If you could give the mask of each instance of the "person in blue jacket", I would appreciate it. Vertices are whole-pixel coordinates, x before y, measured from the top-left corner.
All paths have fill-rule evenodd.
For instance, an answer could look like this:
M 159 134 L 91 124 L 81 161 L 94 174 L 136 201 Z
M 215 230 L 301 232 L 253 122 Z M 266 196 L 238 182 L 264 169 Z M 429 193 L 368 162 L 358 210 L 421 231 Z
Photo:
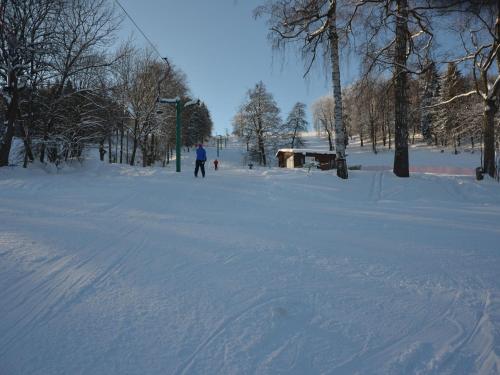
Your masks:
M 202 144 L 199 144 L 197 149 L 196 152 L 196 162 L 194 174 L 196 178 L 197 177 L 199 169 L 201 169 L 202 176 L 204 179 L 205 175 L 205 170 L 204 165 L 207 159 L 206 156 L 206 152 Z

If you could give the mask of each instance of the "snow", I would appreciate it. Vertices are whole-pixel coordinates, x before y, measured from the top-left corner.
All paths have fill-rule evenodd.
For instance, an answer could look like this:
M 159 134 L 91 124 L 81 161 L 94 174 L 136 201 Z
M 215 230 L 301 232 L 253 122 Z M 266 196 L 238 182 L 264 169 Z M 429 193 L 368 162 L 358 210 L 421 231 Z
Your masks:
M 184 154 L 181 174 L 172 165 L 164 169 L 110 165 L 94 160 L 49 174 L 41 166 L 0 168 L 0 374 L 380 374 L 491 374 L 500 373 L 500 185 L 489 178 L 478 182 L 471 176 L 415 173 L 408 179 L 397 178 L 389 171 L 349 171 L 349 180 L 338 179 L 333 171 L 246 167 L 241 148 L 230 142 L 221 152 L 218 172 L 212 169 L 216 148 L 208 147 L 207 178 L 193 178 L 194 151 Z M 410 149 L 411 162 L 417 166 L 475 168 L 479 163 L 479 153 L 434 152 L 423 146 Z M 349 146 L 349 165 L 391 165 L 391 152 L 370 153 L 369 147 Z M 314 148 L 314 139 L 309 138 L 308 147 Z
M 334 154 L 335 156 L 336 152 L 334 151 L 329 151 L 327 146 L 327 149 L 323 149 L 315 148 L 317 149 L 291 148 L 285 148 L 279 149 L 276 155 L 280 152 L 290 152 L 300 154 L 312 153 L 321 154 Z

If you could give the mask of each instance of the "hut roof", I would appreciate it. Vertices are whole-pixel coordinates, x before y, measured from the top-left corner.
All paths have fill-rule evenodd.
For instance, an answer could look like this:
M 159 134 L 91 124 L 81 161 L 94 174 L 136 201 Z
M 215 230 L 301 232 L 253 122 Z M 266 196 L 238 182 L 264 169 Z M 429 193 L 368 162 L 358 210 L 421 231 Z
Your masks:
M 284 149 L 279 149 L 276 154 L 276 157 L 280 152 L 284 153 L 286 152 L 290 153 L 301 154 L 307 155 L 305 154 L 315 154 L 330 155 L 334 155 L 337 153 L 334 151 L 325 150 L 311 149 L 303 149 L 293 148 L 295 149 L 289 148 L 282 148 Z

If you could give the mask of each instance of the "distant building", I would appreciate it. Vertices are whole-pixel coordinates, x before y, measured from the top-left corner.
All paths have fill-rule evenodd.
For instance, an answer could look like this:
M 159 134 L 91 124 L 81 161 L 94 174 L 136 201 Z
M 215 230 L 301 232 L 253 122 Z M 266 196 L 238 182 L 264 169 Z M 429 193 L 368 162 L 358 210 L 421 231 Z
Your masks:
M 315 163 L 319 169 L 324 170 L 335 169 L 335 165 L 336 151 L 324 151 L 312 149 L 279 149 L 276 154 L 279 167 L 286 168 L 299 168 Z

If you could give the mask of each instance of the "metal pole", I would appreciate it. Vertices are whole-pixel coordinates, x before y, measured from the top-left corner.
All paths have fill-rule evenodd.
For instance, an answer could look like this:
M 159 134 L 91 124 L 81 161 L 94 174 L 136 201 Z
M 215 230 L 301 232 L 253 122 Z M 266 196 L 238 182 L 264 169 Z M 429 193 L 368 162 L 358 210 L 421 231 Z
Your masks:
M 176 172 L 181 172 L 181 118 L 181 104 L 180 100 L 177 100 L 176 103 Z
M 219 138 L 218 137 L 216 138 L 217 142 L 217 157 L 219 157 Z

